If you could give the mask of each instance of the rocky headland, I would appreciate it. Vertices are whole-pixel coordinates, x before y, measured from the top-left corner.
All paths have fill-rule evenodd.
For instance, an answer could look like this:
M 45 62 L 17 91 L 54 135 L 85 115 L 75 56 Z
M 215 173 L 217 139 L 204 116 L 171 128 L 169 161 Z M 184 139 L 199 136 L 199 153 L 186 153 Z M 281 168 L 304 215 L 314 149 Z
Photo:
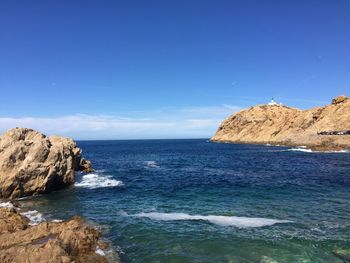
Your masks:
M 318 107 L 307 110 L 302 110 L 281 105 L 258 105 L 236 113 L 230 116 L 222 122 L 216 133 L 211 139 L 211 141 L 218 142 L 244 143 L 257 144 L 265 144 L 291 146 L 303 146 L 315 151 L 337 151 L 350 149 L 350 99 L 344 95 L 333 99 L 331 104 L 323 107 Z
M 61 222 L 51 222 L 45 221 L 39 224 L 32 224 L 27 216 L 22 211 L 19 204 L 15 205 L 12 200 L 20 197 L 44 194 L 72 185 L 75 181 L 75 171 L 92 172 L 91 163 L 83 158 L 81 150 L 72 139 L 56 136 L 48 137 L 34 130 L 25 128 L 14 128 L 4 133 L 0 138 L 0 198 L 4 200 L 0 205 L 0 262 L 60 262 L 64 263 L 73 262 L 77 263 L 108 262 L 100 247 L 106 247 L 106 243 L 100 241 L 100 232 L 94 228 L 89 226 L 79 217 L 75 217 L 69 220 Z

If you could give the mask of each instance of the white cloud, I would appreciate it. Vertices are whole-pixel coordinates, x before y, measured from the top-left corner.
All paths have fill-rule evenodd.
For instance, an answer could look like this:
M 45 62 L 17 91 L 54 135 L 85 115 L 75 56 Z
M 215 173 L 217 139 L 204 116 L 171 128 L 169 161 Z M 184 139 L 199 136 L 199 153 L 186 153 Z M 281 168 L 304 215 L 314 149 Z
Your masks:
M 78 114 L 56 117 L 0 117 L 0 133 L 14 127 L 26 127 L 35 129 L 49 135 L 56 134 L 72 137 L 76 139 L 131 139 L 154 138 L 191 138 L 208 137 L 212 136 L 221 121 L 229 115 L 238 110 L 239 107 L 228 105 L 220 106 L 198 107 L 192 107 L 177 109 L 164 110 L 157 112 L 143 112 L 141 117 L 135 117 L 107 115 L 98 115 Z

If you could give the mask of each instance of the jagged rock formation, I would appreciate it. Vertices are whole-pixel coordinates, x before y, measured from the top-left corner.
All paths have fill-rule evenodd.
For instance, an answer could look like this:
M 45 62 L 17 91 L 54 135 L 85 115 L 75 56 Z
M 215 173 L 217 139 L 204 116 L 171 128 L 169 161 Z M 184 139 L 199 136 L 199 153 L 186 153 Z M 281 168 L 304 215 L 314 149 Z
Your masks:
M 80 170 L 88 172 L 92 170 L 90 162 L 83 159 L 81 150 L 77 147 L 75 142 L 71 139 L 57 136 L 48 137 L 34 130 L 25 128 L 14 128 L 4 133 L 0 138 L 0 198 L 14 198 L 45 193 L 73 184 L 75 179 L 74 172 Z
M 223 121 L 215 135 L 210 140 L 220 142 L 247 143 L 266 144 L 294 146 L 306 146 L 314 150 L 321 151 L 328 151 L 350 149 L 350 137 L 347 133 L 350 129 L 350 99 L 345 96 L 340 96 L 332 100 L 332 104 L 323 107 L 319 107 L 308 110 L 301 110 L 284 106 L 272 105 L 259 105 L 239 112 L 229 117 Z M 333 133 L 336 131 L 344 131 L 346 134 Z
M 29 219 L 20 214 L 13 208 L 0 208 L 0 262 L 5 263 L 16 262 L 16 263 L 39 262 L 66 263 L 103 263 L 107 262 L 106 258 L 96 253 L 96 249 L 103 244 L 99 240 L 100 234 L 96 229 L 86 226 L 81 217 L 75 217 L 68 221 L 56 223 L 52 222 L 44 222 L 35 226 L 29 226 Z

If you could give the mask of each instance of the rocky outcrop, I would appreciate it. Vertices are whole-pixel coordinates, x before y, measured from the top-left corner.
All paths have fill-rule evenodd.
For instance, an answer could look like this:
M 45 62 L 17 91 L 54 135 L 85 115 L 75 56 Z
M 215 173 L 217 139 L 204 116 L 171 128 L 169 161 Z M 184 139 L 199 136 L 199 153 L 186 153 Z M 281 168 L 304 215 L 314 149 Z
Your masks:
M 38 225 L 34 226 L 29 225 L 29 220 L 25 217 L 17 212 L 16 208 L 0 208 L 0 262 L 5 263 L 16 262 L 16 263 L 39 262 L 66 263 L 70 262 L 81 263 L 103 263 L 107 262 L 106 258 L 96 252 L 99 251 L 99 246 L 104 245 L 99 241 L 100 233 L 95 229 L 87 226 L 80 217 L 75 217 L 68 221 L 56 223 L 52 222 L 44 222 Z
M 334 131 L 346 131 L 350 130 L 350 99 L 345 96 L 340 96 L 332 100 L 332 104 L 323 107 L 319 107 L 308 110 L 301 110 L 284 106 L 276 105 L 259 105 L 239 112 L 229 117 L 223 121 L 215 135 L 210 140 L 220 142 L 247 143 L 266 144 L 293 146 L 306 146 L 314 150 L 321 151 L 329 151 L 350 149 L 350 136 L 346 134 L 334 133 Z
M 84 171 L 89 172 L 92 170 L 91 163 L 82 158 L 82 151 L 77 147 L 75 142 L 71 139 L 57 136 L 52 136 L 48 137 L 34 130 L 25 128 L 14 128 L 4 133 L 0 138 L 0 198 L 14 198 L 45 193 L 73 184 L 75 179 L 74 171 Z

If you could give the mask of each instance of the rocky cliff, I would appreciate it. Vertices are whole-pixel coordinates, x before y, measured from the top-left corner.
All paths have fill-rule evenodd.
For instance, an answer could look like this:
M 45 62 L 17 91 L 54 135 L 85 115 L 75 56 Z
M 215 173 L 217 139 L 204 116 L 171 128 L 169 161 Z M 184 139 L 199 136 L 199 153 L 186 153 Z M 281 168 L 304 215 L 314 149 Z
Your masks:
M 267 144 L 293 146 L 305 146 L 311 149 L 321 151 L 328 151 L 350 149 L 350 99 L 345 96 L 340 96 L 332 100 L 331 104 L 323 107 L 319 107 L 307 110 L 302 110 L 285 106 L 275 105 L 259 105 L 239 112 L 230 116 L 223 121 L 216 133 L 210 140 L 220 142 Z
M 34 130 L 25 128 L 14 128 L 4 133 L 0 138 L 0 198 L 14 198 L 32 195 L 36 195 L 65 187 L 74 183 L 74 171 L 82 170 L 88 172 L 92 170 L 90 162 L 83 159 L 81 150 L 77 147 L 75 142 L 71 139 L 57 136 L 48 137 Z
M 0 198 L 14 198 L 45 193 L 73 184 L 75 180 L 75 171 L 83 171 L 88 172 L 92 171 L 91 163 L 82 157 L 82 152 L 72 139 L 56 136 L 48 137 L 32 129 L 20 128 L 15 128 L 4 133 L 0 138 Z M 70 220 L 62 222 L 43 222 L 38 225 L 33 225 L 20 207 L 16 207 L 10 202 L 0 203 L 0 262 L 9 262 L 25 263 L 29 262 L 86 263 L 103 263 L 108 261 L 101 247 L 107 248 L 107 244 L 99 240 L 100 232 L 92 227 L 88 227 L 80 217 L 75 217 Z M 111 262 L 118 262 L 116 256 Z

